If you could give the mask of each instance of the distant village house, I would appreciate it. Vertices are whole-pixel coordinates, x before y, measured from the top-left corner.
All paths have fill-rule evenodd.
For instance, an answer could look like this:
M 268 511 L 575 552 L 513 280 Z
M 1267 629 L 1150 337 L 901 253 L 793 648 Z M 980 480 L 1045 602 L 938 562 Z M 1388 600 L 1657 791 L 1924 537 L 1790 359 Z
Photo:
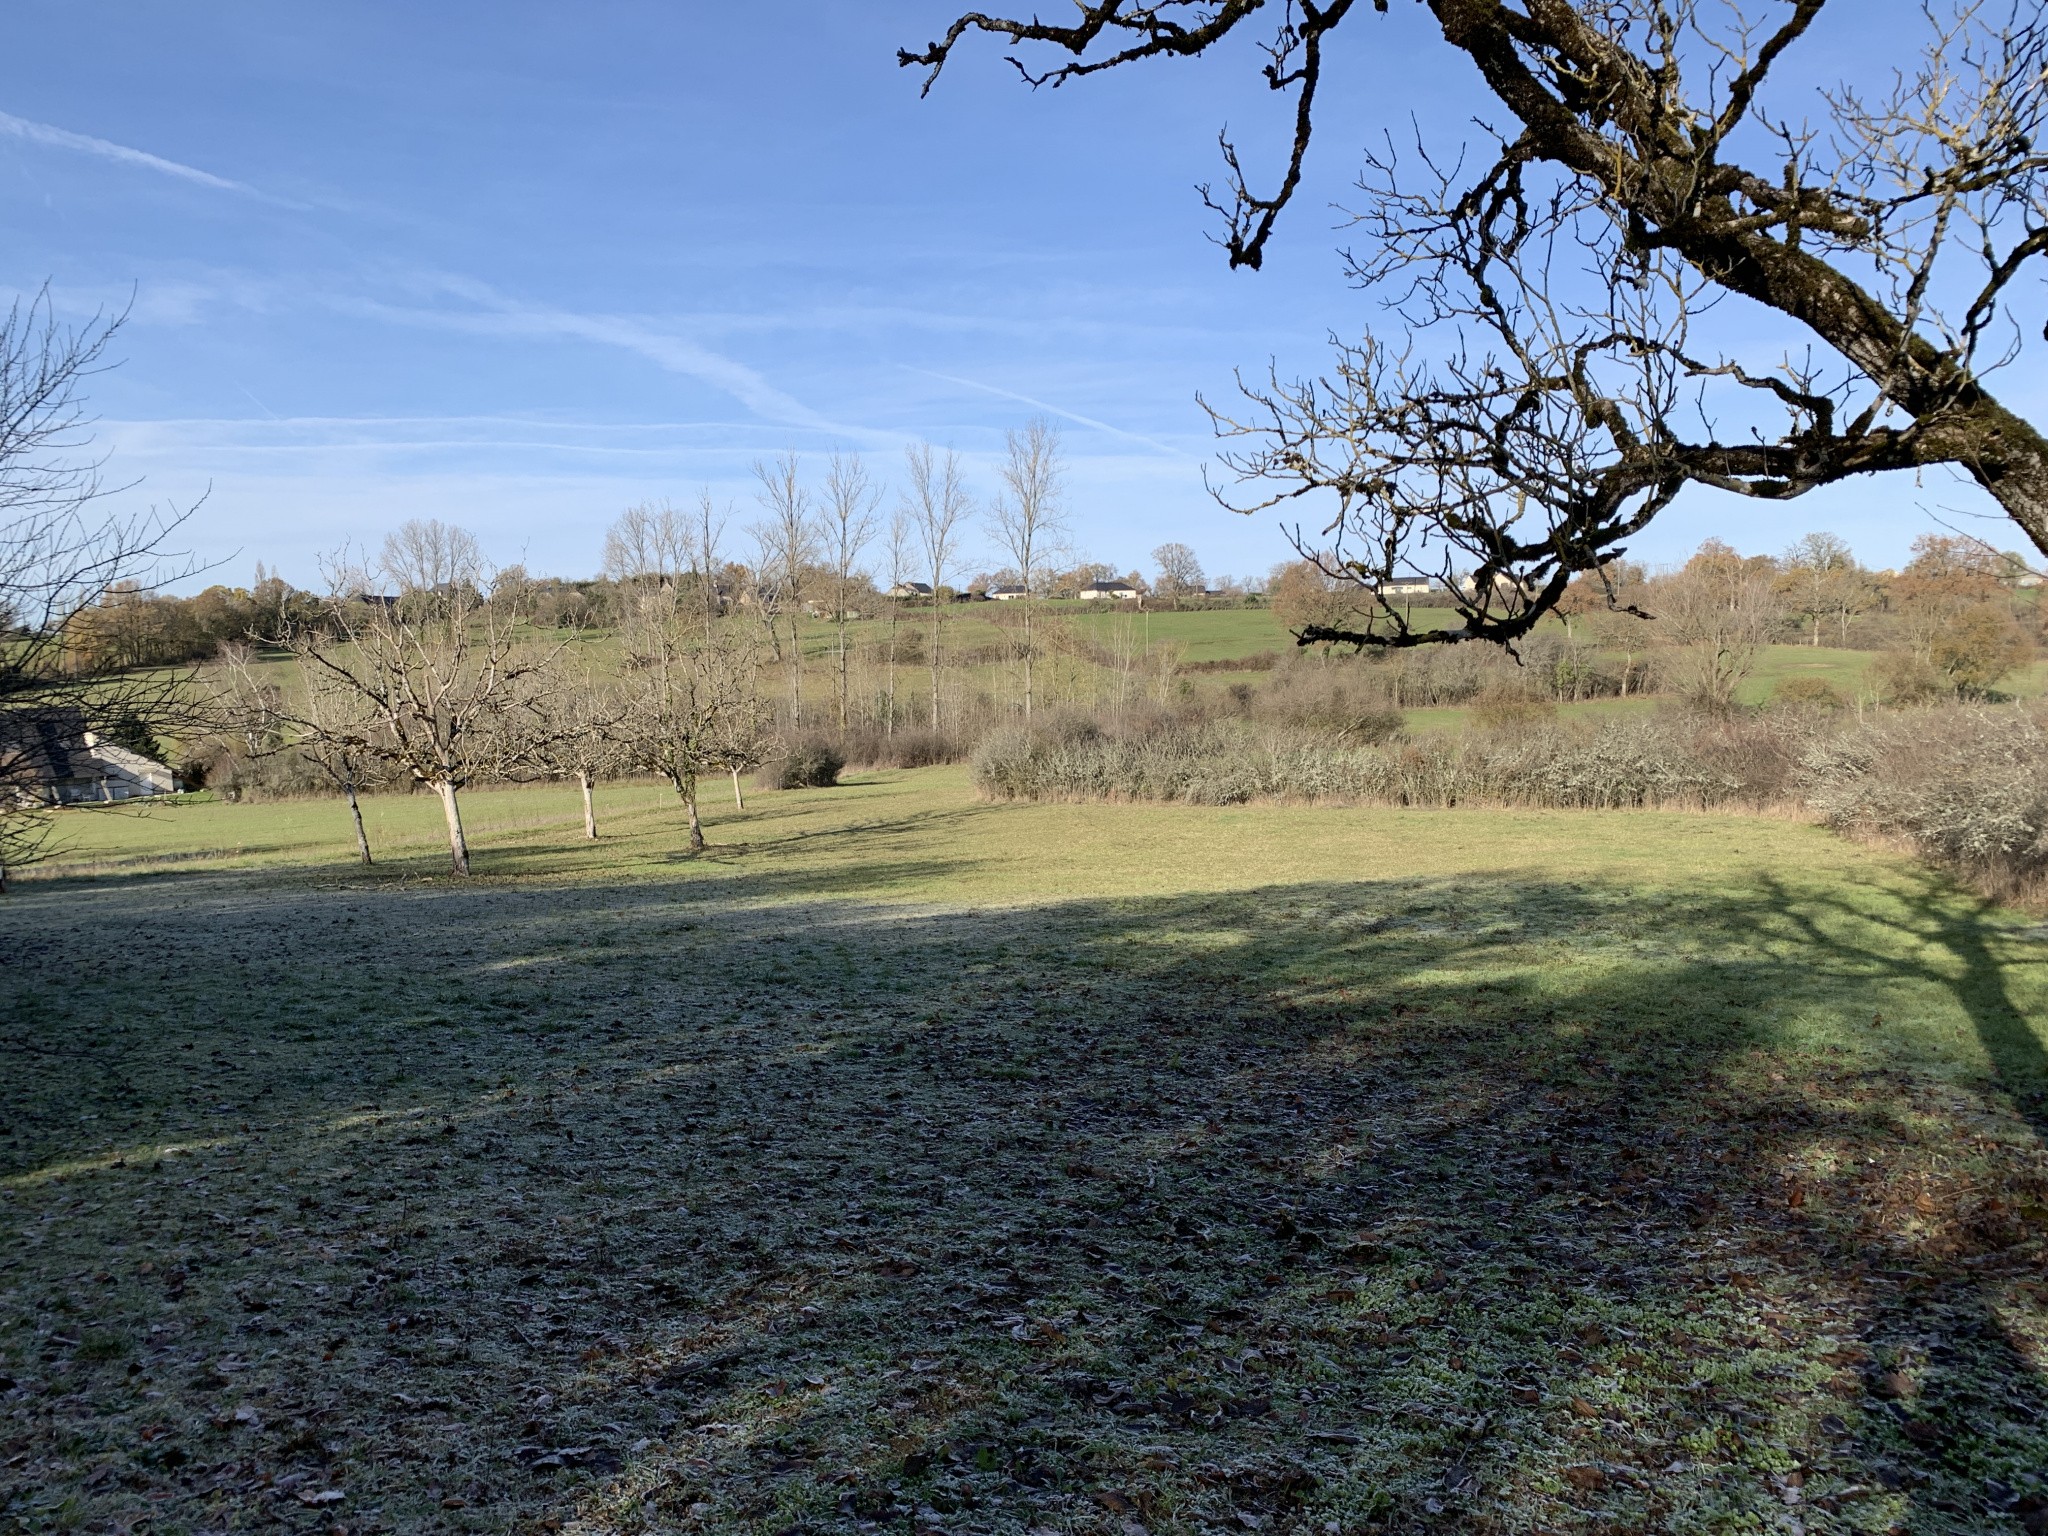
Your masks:
M 1396 577 L 1370 585 L 1369 589 L 1375 596 L 1384 600 L 1425 598 L 1435 593 L 1437 589 L 1435 581 L 1426 577 Z
M 1105 600 L 1136 600 L 1140 594 L 1135 586 L 1121 579 L 1089 581 L 1080 588 L 1079 597 L 1083 599 Z

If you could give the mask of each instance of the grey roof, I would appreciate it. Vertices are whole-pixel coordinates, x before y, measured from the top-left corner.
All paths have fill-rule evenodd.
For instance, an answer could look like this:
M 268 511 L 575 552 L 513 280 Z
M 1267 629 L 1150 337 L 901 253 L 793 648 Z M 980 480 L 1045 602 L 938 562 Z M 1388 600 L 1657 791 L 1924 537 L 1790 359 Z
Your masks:
M 5 769 L 9 778 L 29 777 L 38 785 L 66 782 L 92 777 L 97 770 L 85 739 L 86 727 L 82 713 L 75 709 L 58 707 L 0 712 L 0 769 Z

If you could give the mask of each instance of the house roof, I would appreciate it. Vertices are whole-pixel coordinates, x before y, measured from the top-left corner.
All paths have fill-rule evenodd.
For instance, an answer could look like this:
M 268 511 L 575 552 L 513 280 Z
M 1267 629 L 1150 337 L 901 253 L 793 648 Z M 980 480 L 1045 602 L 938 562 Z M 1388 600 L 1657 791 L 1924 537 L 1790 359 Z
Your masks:
M 0 774 L 17 781 L 24 778 L 40 785 L 73 781 L 93 776 L 94 768 L 81 711 L 65 708 L 15 710 L 0 715 Z
M 905 581 L 897 583 L 890 591 L 910 591 L 920 593 L 930 593 L 933 589 L 930 584 L 917 581 Z
M 1080 588 L 1084 591 L 1135 591 L 1136 589 L 1130 582 L 1120 579 L 1098 580 L 1087 582 Z
M 1021 584 L 994 584 L 986 588 L 987 592 L 992 596 L 998 594 L 1024 594 L 1028 589 Z

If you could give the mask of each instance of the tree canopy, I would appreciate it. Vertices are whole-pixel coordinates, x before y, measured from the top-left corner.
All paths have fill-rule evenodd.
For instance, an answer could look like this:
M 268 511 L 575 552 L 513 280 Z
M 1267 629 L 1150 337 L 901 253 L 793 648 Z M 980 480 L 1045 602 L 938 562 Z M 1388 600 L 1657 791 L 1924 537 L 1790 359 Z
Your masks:
M 1305 629 L 1304 639 L 1399 645 L 1523 636 L 1581 572 L 1602 572 L 1688 485 L 1781 502 L 1856 475 L 1949 466 L 1985 490 L 2040 551 L 2048 552 L 2048 438 L 1991 390 L 1990 378 L 2019 359 L 2041 321 L 2036 293 L 2018 285 L 2048 251 L 2048 32 L 2032 5 L 1931 4 L 1918 44 L 1904 31 L 1896 74 L 1874 88 L 1802 73 L 1828 0 L 1763 0 L 1747 9 L 1683 0 L 1422 0 L 1446 53 L 1503 113 L 1482 148 L 1387 150 L 1366 157 L 1349 271 L 1386 304 L 1387 321 L 1340 347 L 1327 376 L 1246 386 L 1241 405 L 1212 410 L 1241 490 L 1226 501 L 1247 512 L 1335 493 L 1332 570 L 1367 587 L 1394 575 L 1473 569 L 1458 627 L 1415 630 L 1386 602 L 1361 627 Z M 937 41 L 898 56 L 933 81 L 971 34 L 1018 44 L 1017 68 L 1036 86 L 1245 43 L 1266 85 L 1292 103 L 1293 135 L 1269 190 L 1257 190 L 1227 137 L 1225 190 L 1203 195 L 1224 221 L 1220 241 L 1232 266 L 1256 269 L 1302 181 L 1320 97 L 1345 86 L 1325 44 L 1367 8 L 1350 0 L 1079 0 L 1071 22 L 961 14 Z M 1733 294 L 1789 322 L 1760 352 L 1756 328 L 1714 324 L 1709 311 Z

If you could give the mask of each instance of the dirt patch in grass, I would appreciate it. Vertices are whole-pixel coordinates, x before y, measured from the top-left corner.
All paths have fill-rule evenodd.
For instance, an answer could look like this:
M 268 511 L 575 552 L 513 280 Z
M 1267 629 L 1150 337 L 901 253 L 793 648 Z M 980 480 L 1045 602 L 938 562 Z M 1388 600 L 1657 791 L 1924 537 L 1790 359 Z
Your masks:
M 1641 893 L 1584 882 L 1394 880 L 979 910 L 797 897 L 745 879 L 390 889 L 253 875 L 45 884 L 1 909 L 0 1530 L 211 1531 L 1242 1531 L 2041 1530 L 2048 1519 L 2042 1366 L 2048 1171 L 2032 1124 L 2030 1032 L 1999 1034 L 2006 930 L 1973 929 L 1946 908 L 1910 937 L 1955 959 L 1944 975 L 2020 1092 L 1785 1044 L 1757 1022 L 1888 985 L 1921 960 L 1880 961 L 1822 896 L 1785 889 L 1645 909 Z

